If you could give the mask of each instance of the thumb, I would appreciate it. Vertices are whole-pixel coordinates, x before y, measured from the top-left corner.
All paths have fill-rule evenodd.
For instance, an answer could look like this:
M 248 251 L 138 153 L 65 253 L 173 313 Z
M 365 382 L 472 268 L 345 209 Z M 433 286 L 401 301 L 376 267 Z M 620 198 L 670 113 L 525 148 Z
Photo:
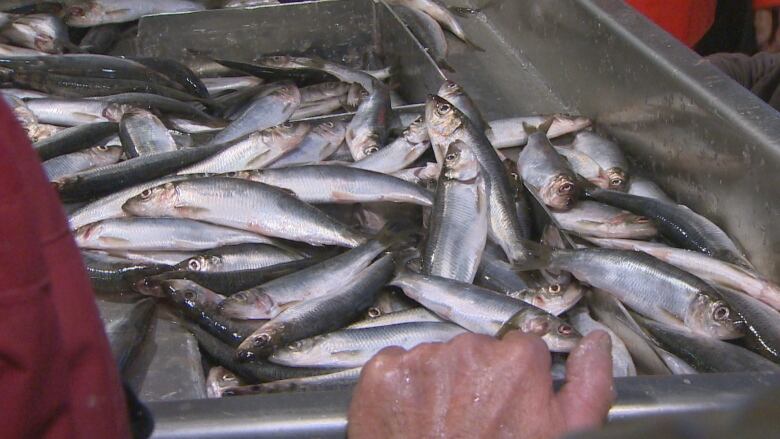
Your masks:
M 609 335 L 605 331 L 597 330 L 586 335 L 571 353 L 568 359 L 566 367 L 566 382 L 555 398 L 561 408 L 570 431 L 594 428 L 602 425 L 605 420 L 610 407 L 615 397 L 613 388 L 611 342 Z

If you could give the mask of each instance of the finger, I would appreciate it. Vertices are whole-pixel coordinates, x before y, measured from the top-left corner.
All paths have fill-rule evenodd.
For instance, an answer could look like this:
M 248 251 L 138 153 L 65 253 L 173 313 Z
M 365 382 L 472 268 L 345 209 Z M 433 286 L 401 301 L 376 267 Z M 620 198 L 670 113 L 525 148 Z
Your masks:
M 392 392 L 397 388 L 398 376 L 398 365 L 405 352 L 402 348 L 393 346 L 383 349 L 367 362 L 363 368 L 352 398 L 348 411 L 348 437 L 365 437 L 368 432 L 387 432 L 391 430 L 390 426 L 385 424 L 386 417 L 383 410 L 382 403 L 387 398 L 394 399 Z
M 556 397 L 561 407 L 568 426 L 572 430 L 587 429 L 597 427 L 605 421 L 607 414 L 615 396 L 613 386 L 611 348 L 611 340 L 606 332 L 598 330 L 590 333 L 584 337 L 570 355 L 566 367 L 566 382 Z

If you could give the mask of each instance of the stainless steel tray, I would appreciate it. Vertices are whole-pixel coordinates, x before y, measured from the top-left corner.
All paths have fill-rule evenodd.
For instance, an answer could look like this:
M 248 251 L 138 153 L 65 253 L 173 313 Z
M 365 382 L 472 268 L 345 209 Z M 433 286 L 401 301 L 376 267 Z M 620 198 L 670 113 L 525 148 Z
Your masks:
M 777 113 L 619 0 L 550 0 L 532 2 L 498 1 L 478 15 L 461 20 L 466 30 L 486 52 L 474 52 L 452 39 L 448 62 L 456 71 L 446 75 L 462 84 L 490 119 L 553 112 L 579 113 L 596 119 L 600 129 L 624 146 L 636 168 L 656 181 L 683 203 L 715 220 L 742 245 L 758 269 L 776 281 L 780 280 L 780 229 L 772 226 L 780 217 L 780 118 Z M 226 58 L 248 59 L 282 50 L 297 50 L 357 64 L 361 58 L 360 49 L 380 40 L 400 79 L 401 92 L 410 102 L 421 103 L 426 93 L 437 90 L 442 74 L 384 5 L 365 0 L 328 0 L 237 11 L 219 11 L 144 18 L 137 46 L 141 53 L 183 57 L 182 48 L 208 49 Z M 155 437 L 343 437 L 350 391 L 236 397 L 225 399 L 151 403 L 157 425 Z M 727 409 L 749 395 L 780 383 L 780 377 L 770 374 L 715 374 L 678 377 L 640 377 L 617 380 L 618 402 L 609 414 L 611 420 L 703 409 Z M 460 5 L 479 6 L 473 2 L 456 1 Z

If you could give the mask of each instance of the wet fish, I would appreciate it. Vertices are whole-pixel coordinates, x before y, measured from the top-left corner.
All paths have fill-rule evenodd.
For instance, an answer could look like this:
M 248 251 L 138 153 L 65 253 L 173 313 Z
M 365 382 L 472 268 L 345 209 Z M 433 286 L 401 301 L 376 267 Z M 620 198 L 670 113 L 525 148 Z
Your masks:
M 343 389 L 351 386 L 357 383 L 361 372 L 361 367 L 309 377 L 293 378 L 266 383 L 252 385 L 231 387 L 223 390 L 222 396 L 234 396 L 256 394 L 268 394 L 286 392 L 300 392 L 335 389 Z
M 327 295 L 340 288 L 344 282 L 353 278 L 364 269 L 382 252 L 392 243 L 388 236 L 382 235 L 377 239 L 371 240 L 351 250 L 294 273 L 230 296 L 221 306 L 223 313 L 231 317 L 249 319 L 273 318 L 290 305 L 308 299 Z
M 252 76 L 240 76 L 237 77 L 202 78 L 202 82 L 210 95 L 215 95 L 230 91 L 242 89 L 259 85 L 263 83 L 262 79 Z
M 361 366 L 382 349 L 391 346 L 396 346 L 409 350 L 422 343 L 446 342 L 458 335 L 466 333 L 465 329 L 451 323 L 435 322 L 411 322 L 357 329 L 346 329 L 297 341 L 288 346 L 278 349 L 269 357 L 269 361 L 287 366 L 330 367 L 348 368 Z
M 220 128 L 226 126 L 225 122 L 206 113 L 198 107 L 198 103 L 184 102 L 167 97 L 149 93 L 121 93 L 113 95 L 90 98 L 87 99 L 100 101 L 117 106 L 126 105 L 130 107 L 141 108 L 154 112 L 161 113 L 168 115 L 176 115 L 182 118 L 190 120 L 194 122 L 210 123 Z
M 133 109 L 123 114 L 119 127 L 119 134 L 126 157 L 130 158 L 162 152 L 168 152 L 177 150 L 177 146 L 172 136 L 165 125 L 153 114 L 147 110 L 139 109 Z
M 650 198 L 627 194 L 615 191 L 605 190 L 595 187 L 586 187 L 586 194 L 588 198 L 621 208 L 654 220 L 661 234 L 674 243 L 681 247 L 700 252 L 722 260 L 749 268 L 751 265 L 741 253 L 729 236 L 707 218 L 694 212 L 687 207 Z
M 173 59 L 152 57 L 133 57 L 132 60 L 160 73 L 176 83 L 185 91 L 194 96 L 202 98 L 209 98 L 210 94 L 207 88 L 194 72 L 185 65 Z
M 780 313 L 775 309 L 743 293 L 726 288 L 718 289 L 726 298 L 740 317 L 745 328 L 745 345 L 751 350 L 776 363 L 780 363 Z
M 257 360 L 250 362 L 239 362 L 234 359 L 235 350 L 232 346 L 228 345 L 198 326 L 185 321 L 184 326 L 195 336 L 202 350 L 218 363 L 224 366 L 235 373 L 244 380 L 250 383 L 266 382 L 299 377 L 312 376 L 332 372 L 332 369 L 287 367 L 263 361 Z
M 86 225 L 74 231 L 74 237 L 78 246 L 82 248 L 112 250 L 169 251 L 205 250 L 220 246 L 247 243 L 268 243 L 268 238 L 249 232 L 186 219 L 168 218 L 113 218 Z
M 71 153 L 97 145 L 101 144 L 112 136 L 116 135 L 118 126 L 115 122 L 98 122 L 96 123 L 82 125 L 65 129 L 43 140 L 37 142 L 33 145 L 41 161 L 46 161 L 56 157 Z
M 486 249 L 483 253 L 474 283 L 488 289 L 505 294 L 513 293 L 526 290 L 532 287 L 534 283 L 522 276 L 509 263 L 502 259 L 493 252 Z
M 222 397 L 225 390 L 230 388 L 245 385 L 245 382 L 232 372 L 221 366 L 218 366 L 210 368 L 206 380 L 206 384 L 207 396 L 210 398 L 218 398 Z
M 137 301 L 123 318 L 111 322 L 104 327 L 113 356 L 117 364 L 118 368 L 123 374 L 127 373 L 128 369 L 139 350 L 146 336 L 154 316 L 155 304 L 155 299 L 148 298 Z
M 61 53 L 65 47 L 72 47 L 69 38 L 67 28 L 58 17 L 50 14 L 31 14 L 17 17 L 9 24 L 3 27 L 0 31 L 0 36 L 5 37 L 13 43 L 23 47 L 37 50 L 42 52 L 54 54 Z
M 133 291 L 133 284 L 144 277 L 155 275 L 173 269 L 170 265 L 141 263 L 123 258 L 90 251 L 83 251 L 82 258 L 87 274 L 94 290 L 101 293 L 125 293 Z
M 376 80 L 387 79 L 382 77 L 376 77 L 370 72 L 363 72 L 342 64 L 318 58 L 308 57 L 298 57 L 277 55 L 275 56 L 263 57 L 255 59 L 254 63 L 259 66 L 272 69 L 295 71 L 322 73 L 332 76 L 344 82 L 351 83 L 357 83 L 370 93 L 379 85 L 384 86 Z
M 375 202 L 402 202 L 428 206 L 432 205 L 433 197 L 431 193 L 420 187 L 389 175 L 366 170 L 334 165 L 304 165 L 285 168 L 269 169 L 239 173 L 240 177 L 278 187 L 290 192 L 301 200 L 310 203 L 334 203 L 345 204 Z
M 181 262 L 195 255 L 195 251 L 138 251 L 116 250 L 108 250 L 107 254 L 140 263 L 165 265 L 172 267 Z
M 452 104 L 440 97 L 431 95 L 427 99 L 425 118 L 432 144 L 439 163 L 443 162 L 443 152 L 453 141 L 460 140 L 471 148 L 482 168 L 488 191 L 489 213 L 490 223 L 489 236 L 500 245 L 511 261 L 523 260 L 528 257 L 528 249 L 525 247 L 511 184 L 501 159 L 483 133 L 476 129 L 469 119 Z
M 207 9 L 203 2 L 192 0 L 157 0 L 152 2 L 144 0 L 67 0 L 64 20 L 68 26 L 77 27 L 90 27 L 110 23 L 122 23 L 136 20 L 145 15 L 165 13 L 198 11 Z
M 371 307 L 369 310 L 369 318 L 359 321 L 348 326 L 346 329 L 357 329 L 395 325 L 406 323 L 435 322 L 445 322 L 440 317 L 424 308 L 420 306 L 416 307 L 394 312 L 382 314 L 379 310 L 377 316 L 371 318 Z
M 59 182 L 57 186 L 60 196 L 63 200 L 84 201 L 115 192 L 125 188 L 155 179 L 169 174 L 221 151 L 230 145 L 216 144 L 148 155 L 139 157 L 112 165 L 80 173 Z
M 743 335 L 733 310 L 723 296 L 699 278 L 643 253 L 630 251 L 588 248 L 573 250 L 556 250 L 542 257 L 546 262 L 546 268 L 554 271 L 561 270 L 568 272 L 581 281 L 608 292 L 642 315 L 677 326 L 684 326 L 700 335 L 722 339 L 738 338 Z
M 273 163 L 281 157 L 297 148 L 311 129 L 311 125 L 305 122 L 297 123 L 285 122 L 280 125 L 259 131 L 254 132 L 243 138 L 233 141 L 227 149 L 204 160 L 181 170 L 178 174 L 209 173 L 224 173 L 254 169 L 261 169 Z
M 47 53 L 32 49 L 29 49 L 7 44 L 0 43 L 0 56 L 11 57 L 34 56 L 46 56 Z
M 131 108 L 131 106 L 112 104 L 95 100 L 52 98 L 30 100 L 26 102 L 28 108 L 33 112 L 40 122 L 64 126 L 73 126 L 103 122 L 119 122 L 123 113 Z
M 556 152 L 565 158 L 573 171 L 593 184 L 606 189 L 610 189 L 610 183 L 606 173 L 591 157 L 584 153 L 573 149 L 567 146 L 554 146 Z
M 122 148 L 117 146 L 98 146 L 55 157 L 44 162 L 42 165 L 47 176 L 50 181 L 57 181 L 65 177 L 71 176 L 79 172 L 90 169 L 112 164 L 118 162 L 122 153 Z
M 710 373 L 780 371 L 780 367 L 759 355 L 738 346 L 709 337 L 703 337 L 694 333 L 645 319 L 641 323 L 658 342 L 661 346 L 682 359 L 699 372 L 704 373 Z
M 629 184 L 629 179 L 628 164 L 620 148 L 613 142 L 590 131 L 581 131 L 575 137 L 574 141 L 571 146 L 574 150 L 582 152 L 590 157 L 604 170 L 605 178 L 608 183 L 609 189 L 622 191 L 626 190 Z
M 172 182 L 149 189 L 130 199 L 122 206 L 125 211 L 134 215 L 149 216 L 166 216 L 196 219 L 274 237 L 300 241 L 316 245 L 334 245 L 354 247 L 363 242 L 365 238 L 329 217 L 314 207 L 299 200 L 285 191 L 265 184 L 233 178 L 214 177 Z
M 634 195 L 651 198 L 671 203 L 675 201 L 669 197 L 663 190 L 650 180 L 639 176 L 633 175 L 630 182 L 629 187 L 627 192 L 632 195 Z
M 263 322 L 259 322 L 240 320 L 233 320 L 220 314 L 217 307 L 224 297 L 209 290 L 189 280 L 177 279 L 153 281 L 153 286 L 159 286 L 165 297 L 169 298 L 179 310 L 183 311 L 186 316 L 221 341 L 232 346 L 236 346 L 257 329 Z M 140 288 L 141 293 L 146 291 Z
M 250 101 L 242 113 L 213 139 L 213 143 L 222 143 L 238 139 L 251 133 L 273 127 L 281 124 L 288 120 L 300 104 L 300 92 L 293 82 L 280 82 L 262 92 Z
M 590 315 L 586 306 L 577 306 L 567 314 L 572 324 L 581 334 L 586 335 L 595 330 L 599 330 L 607 332 L 612 342 L 612 351 L 613 377 L 635 376 L 637 372 L 631 356 L 626 346 L 620 338 L 606 326 L 594 320 Z
M 31 142 L 36 143 L 40 141 L 45 140 L 54 135 L 65 129 L 65 127 L 56 126 L 54 125 L 37 123 L 31 126 L 27 127 L 27 134 Z
M 391 113 L 389 90 L 382 82 L 372 78 L 372 82 L 368 97 L 359 104 L 354 116 L 348 124 L 345 139 L 354 160 L 360 160 L 384 147 L 386 139 Z
M 639 216 L 601 203 L 586 200 L 578 202 L 571 210 L 565 212 L 553 211 L 552 214 L 557 223 L 565 230 L 581 235 L 608 238 L 624 238 L 647 239 L 653 238 L 657 233 L 656 227 L 648 218 Z
M 553 120 L 547 132 L 548 139 L 553 139 L 586 128 L 592 124 L 591 120 L 580 116 L 570 116 L 557 114 L 550 115 L 523 117 L 516 117 L 490 121 L 486 130 L 486 135 L 495 148 L 499 149 L 517 147 L 527 144 L 528 134 L 525 130 L 524 126 L 528 126 L 538 128 L 542 124 L 550 120 Z
M 453 70 L 446 61 L 448 51 L 448 47 L 445 35 L 441 27 L 436 20 L 426 13 L 414 8 L 410 8 L 403 5 L 393 5 L 392 9 L 410 29 L 438 65 L 448 70 Z
M 544 132 L 534 132 L 529 134 L 528 143 L 518 157 L 517 166 L 518 172 L 525 183 L 533 188 L 539 195 L 543 203 L 555 210 L 568 211 L 573 205 L 578 193 L 575 175 L 566 162 L 555 150 Z
M 583 287 L 577 281 L 571 281 L 566 283 L 550 283 L 522 290 L 511 291 L 505 294 L 510 297 L 518 299 L 523 301 L 548 312 L 553 315 L 558 316 L 572 308 L 583 297 Z
M 664 244 L 632 240 L 612 239 L 592 239 L 588 239 L 601 247 L 645 252 L 663 261 L 693 274 L 706 281 L 742 291 L 780 311 L 780 286 L 774 283 L 755 272 L 705 255 L 698 252 L 671 247 Z
M 196 256 L 187 259 L 176 266 L 176 270 L 185 271 L 208 272 L 223 272 L 258 269 L 301 259 L 300 255 L 290 250 L 285 250 L 270 244 L 238 244 L 209 250 Z
M 385 147 L 349 165 L 352 167 L 390 174 L 403 171 L 410 165 L 416 161 L 430 146 L 430 141 L 425 123 L 421 115 L 408 126 L 398 138 Z
M 453 81 L 449 80 L 444 82 L 437 92 L 438 95 L 455 105 L 458 109 L 470 119 L 475 128 L 481 132 L 485 132 L 488 127 L 488 125 L 478 108 L 471 98 L 467 95 L 461 86 Z
M 392 3 L 401 5 L 424 12 L 440 23 L 440 25 L 451 32 L 471 48 L 480 51 L 484 51 L 469 39 L 462 27 L 453 13 L 438 1 L 434 0 L 393 0 Z
M 341 97 L 346 95 L 350 87 L 349 83 L 341 81 L 330 81 L 303 87 L 300 90 L 302 103 L 310 103 L 336 97 Z
M 397 275 L 391 284 L 403 289 L 406 295 L 418 302 L 441 317 L 473 332 L 500 337 L 509 331 L 514 329 L 539 335 L 547 344 L 551 351 L 568 352 L 573 348 L 580 336 L 575 329 L 558 318 L 540 309 L 526 303 L 489 290 L 453 280 L 403 271 Z
M 470 147 L 457 140 L 449 146 L 438 182 L 435 201 L 431 215 L 428 237 L 422 256 L 422 273 L 471 283 L 479 266 L 488 233 L 488 211 L 486 190 L 479 163 Z
M 357 319 L 360 314 L 370 307 L 380 289 L 391 279 L 394 269 L 394 263 L 391 255 L 386 255 L 370 265 L 341 287 L 326 295 L 300 302 L 286 309 L 256 331 L 239 345 L 236 354 L 237 358 L 243 361 L 270 354 L 272 350 L 305 338 L 332 331 L 343 327 Z
M 319 163 L 330 157 L 344 140 L 346 127 L 346 123 L 342 121 L 325 121 L 314 126 L 296 147 L 268 166 L 268 168 L 278 168 L 296 165 Z
M 329 98 L 319 101 L 303 104 L 297 108 L 290 118 L 292 120 L 299 120 L 331 114 L 342 108 L 344 99 L 343 97 L 332 97 L 334 98 Z

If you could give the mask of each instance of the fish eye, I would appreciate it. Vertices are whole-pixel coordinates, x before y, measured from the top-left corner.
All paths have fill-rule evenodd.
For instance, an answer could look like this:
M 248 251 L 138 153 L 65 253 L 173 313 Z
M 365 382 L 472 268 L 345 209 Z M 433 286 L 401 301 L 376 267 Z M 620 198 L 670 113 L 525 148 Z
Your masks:
M 635 222 L 638 223 L 646 223 L 650 222 L 650 219 L 647 217 L 643 216 L 639 216 L 635 218 Z
M 624 183 L 623 179 L 615 177 L 610 180 L 610 184 L 613 186 L 620 186 Z
M 291 122 L 287 121 L 282 124 L 282 127 L 286 128 L 290 128 L 294 125 Z
M 520 181 L 520 176 L 515 172 L 511 172 L 510 175 L 511 178 L 515 181 Z
M 380 149 L 379 148 L 375 146 L 370 146 L 372 147 L 369 147 L 364 150 L 364 153 L 368 155 L 376 152 Z
M 297 341 L 289 345 L 290 350 L 297 351 L 299 351 L 302 347 L 302 343 L 301 341 Z
M 369 94 L 367 90 L 364 89 L 360 91 L 360 95 L 361 97 L 365 97 L 369 96 Z
M 558 192 L 561 194 L 566 194 L 571 192 L 574 190 L 574 186 L 571 182 L 567 182 L 563 184 L 558 188 Z
M 188 289 L 188 290 L 183 291 L 182 296 L 187 300 L 193 300 L 196 296 L 195 292 L 191 290 Z
M 200 270 L 202 266 L 201 262 L 197 259 L 192 258 L 188 263 L 188 268 L 192 271 L 198 271 Z
M 267 333 L 261 333 L 253 339 L 253 345 L 256 347 L 262 347 L 267 344 L 271 341 L 271 336 Z
M 713 310 L 712 315 L 713 319 L 717 321 L 722 321 L 726 320 L 729 316 L 730 315 L 730 311 L 727 307 L 723 305 L 719 305 Z
M 149 199 L 152 195 L 152 190 L 150 189 L 146 189 L 140 193 L 140 198 L 144 200 L 147 199 Z
M 226 373 L 221 376 L 223 381 L 234 380 L 235 380 L 235 376 L 231 373 Z
M 557 330 L 560 335 L 567 336 L 572 335 L 573 331 L 573 329 L 570 325 L 566 324 L 563 324 L 559 325 Z
M 447 85 L 448 88 L 454 89 L 458 87 L 457 83 L 450 81 L 449 81 Z
M 447 154 L 444 161 L 451 162 L 457 159 L 459 155 L 456 153 L 449 153 L 451 154 Z
M 324 125 L 329 128 L 331 128 L 335 127 L 335 124 L 331 121 L 327 121 L 329 122 L 325 122 Z
M 285 59 L 283 58 L 285 57 L 278 55 L 270 57 L 272 58 L 270 59 L 275 62 L 281 62 Z
M 230 172 L 225 173 L 226 178 L 227 177 L 234 178 L 238 176 L 238 171 L 232 171 Z
M 379 317 L 382 313 L 381 310 L 375 307 L 371 307 L 368 311 L 368 316 L 371 318 L 375 318 Z
M 68 14 L 71 16 L 85 16 L 86 12 L 84 8 L 76 6 L 74 6 L 69 9 Z
M 553 295 L 557 295 L 561 293 L 562 289 L 561 285 L 556 283 L 557 284 L 552 284 L 547 287 L 548 294 L 549 293 Z
M 440 114 L 444 114 L 449 112 L 451 109 L 451 105 L 445 103 L 438 105 L 438 111 Z
M 104 145 L 97 146 L 96 150 L 104 152 L 109 150 L 109 147 L 105 145 Z

